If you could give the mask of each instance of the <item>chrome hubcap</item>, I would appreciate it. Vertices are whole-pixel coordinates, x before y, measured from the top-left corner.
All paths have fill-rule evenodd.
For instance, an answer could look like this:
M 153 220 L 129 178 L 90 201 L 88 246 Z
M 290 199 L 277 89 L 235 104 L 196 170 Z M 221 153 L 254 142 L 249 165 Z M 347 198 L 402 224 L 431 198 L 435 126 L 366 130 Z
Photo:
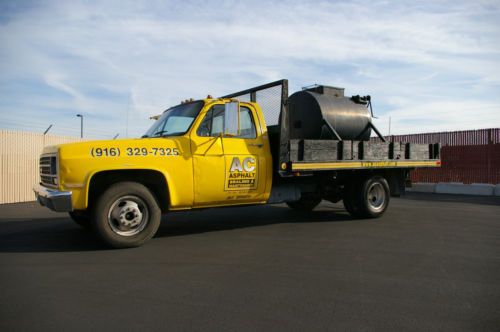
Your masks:
M 383 209 L 385 201 L 385 191 L 381 183 L 376 182 L 371 184 L 368 190 L 368 203 L 371 209 L 375 211 L 378 211 Z
M 141 232 L 147 224 L 149 216 L 147 207 L 143 200 L 135 196 L 125 196 L 118 199 L 112 204 L 108 214 L 108 224 L 115 233 L 122 236 L 132 236 Z

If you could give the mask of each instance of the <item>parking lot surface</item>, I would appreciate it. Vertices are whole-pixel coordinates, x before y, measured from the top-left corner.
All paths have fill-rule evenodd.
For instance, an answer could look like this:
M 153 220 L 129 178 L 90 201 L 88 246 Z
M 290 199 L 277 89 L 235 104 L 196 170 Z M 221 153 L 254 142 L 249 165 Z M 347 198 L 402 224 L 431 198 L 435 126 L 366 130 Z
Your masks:
M 33 203 L 0 205 L 0 331 L 98 330 L 239 331 L 405 330 L 500 331 L 500 198 L 418 194 L 414 193 L 402 198 L 393 198 L 386 214 L 378 220 L 354 220 L 342 209 L 342 205 L 324 202 L 310 214 L 300 214 L 283 205 L 217 209 L 167 215 L 155 238 L 139 249 L 111 250 L 102 246 L 91 233 L 74 224 L 66 214 L 54 213 Z

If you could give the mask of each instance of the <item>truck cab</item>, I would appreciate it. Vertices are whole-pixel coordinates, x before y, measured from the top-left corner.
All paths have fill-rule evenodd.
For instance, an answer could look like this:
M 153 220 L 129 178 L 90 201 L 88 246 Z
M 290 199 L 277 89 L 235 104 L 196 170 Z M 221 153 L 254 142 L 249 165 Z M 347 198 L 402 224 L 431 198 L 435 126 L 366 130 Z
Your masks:
M 265 204 L 269 199 L 272 183 L 272 160 L 266 124 L 258 104 L 240 102 L 234 99 L 207 99 L 183 103 L 166 110 L 141 139 L 128 139 L 84 142 L 45 147 L 41 157 L 41 183 L 34 188 L 38 202 L 56 211 L 68 212 L 75 221 L 84 226 L 91 227 L 91 220 L 102 220 L 97 230 L 108 244 L 116 247 L 140 245 L 155 233 L 158 226 L 161 213 L 185 209 L 254 204 Z M 152 227 L 147 236 L 140 236 L 147 227 Z M 118 235 L 117 241 L 113 241 L 114 234 Z

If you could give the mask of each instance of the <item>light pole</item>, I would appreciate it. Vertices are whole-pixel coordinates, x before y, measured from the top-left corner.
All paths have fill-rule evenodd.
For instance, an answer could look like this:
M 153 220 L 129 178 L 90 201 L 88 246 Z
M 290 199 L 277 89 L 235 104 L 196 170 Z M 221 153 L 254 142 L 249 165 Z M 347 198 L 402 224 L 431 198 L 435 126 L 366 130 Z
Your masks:
M 83 115 L 79 114 L 76 115 L 76 116 L 81 118 L 81 138 L 83 138 Z
M 43 136 L 43 145 L 45 148 L 45 137 L 46 135 L 52 127 L 54 125 L 50 124 L 50 126 L 44 131 Z
M 43 135 L 45 136 L 52 127 L 54 125 L 50 124 L 48 128 L 44 131 Z

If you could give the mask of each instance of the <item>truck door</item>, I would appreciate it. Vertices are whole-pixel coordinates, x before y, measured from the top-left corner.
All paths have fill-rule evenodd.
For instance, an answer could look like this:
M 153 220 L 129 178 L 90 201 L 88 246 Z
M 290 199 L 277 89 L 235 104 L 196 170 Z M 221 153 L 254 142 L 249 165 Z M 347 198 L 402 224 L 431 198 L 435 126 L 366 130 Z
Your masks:
M 265 196 L 268 165 L 271 161 L 266 157 L 269 153 L 261 128 L 257 119 L 255 110 L 245 107 L 240 107 L 240 135 L 233 137 L 226 137 L 222 136 L 224 129 L 224 104 L 215 104 L 207 111 L 203 119 L 192 135 L 194 178 L 194 206 L 207 206 L 228 205 L 265 202 Z

